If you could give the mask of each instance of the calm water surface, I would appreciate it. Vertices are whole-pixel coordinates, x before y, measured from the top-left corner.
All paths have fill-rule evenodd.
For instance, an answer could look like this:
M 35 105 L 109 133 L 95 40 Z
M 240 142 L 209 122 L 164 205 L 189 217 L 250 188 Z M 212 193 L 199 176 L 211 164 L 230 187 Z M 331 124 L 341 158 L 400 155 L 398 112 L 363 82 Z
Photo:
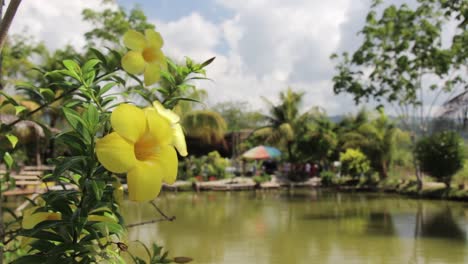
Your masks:
M 156 242 L 170 250 L 170 256 L 188 256 L 194 258 L 194 263 L 334 263 L 468 263 L 468 203 L 441 201 L 419 201 L 391 195 L 338 193 L 316 190 L 279 191 L 176 193 L 163 193 L 157 201 L 158 206 L 168 215 L 174 215 L 178 218 L 173 222 L 163 222 L 131 228 L 128 241 L 139 240 L 146 244 Z M 160 218 L 151 205 L 141 207 L 128 201 L 123 208 L 129 224 Z M 136 243 L 129 243 L 131 249 L 143 255 L 143 249 Z

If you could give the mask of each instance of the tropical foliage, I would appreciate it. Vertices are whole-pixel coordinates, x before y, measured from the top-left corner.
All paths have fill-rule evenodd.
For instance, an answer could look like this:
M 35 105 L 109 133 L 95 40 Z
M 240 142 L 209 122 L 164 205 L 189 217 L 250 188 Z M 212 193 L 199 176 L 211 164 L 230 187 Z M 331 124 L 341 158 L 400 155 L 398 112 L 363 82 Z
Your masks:
M 266 142 L 281 147 L 287 151 L 289 161 L 295 161 L 297 158 L 294 151 L 294 141 L 300 136 L 305 124 L 309 117 L 309 112 L 300 113 L 300 107 L 304 94 L 303 92 L 294 92 L 290 87 L 287 90 L 279 93 L 280 103 L 276 105 L 264 97 L 264 101 L 269 105 L 269 114 L 264 116 L 267 123 L 268 124 L 258 130 L 254 133 Z
M 344 153 L 340 153 L 341 172 L 346 175 L 349 175 L 353 177 L 358 177 L 363 176 L 370 171 L 370 162 L 366 156 L 360 150 L 356 149 L 348 148 Z
M 450 183 L 453 175 L 463 168 L 464 156 L 464 151 L 462 145 L 462 140 L 456 132 L 441 132 L 421 139 L 416 145 L 416 156 L 423 172 L 427 173 L 445 183 L 448 189 L 450 187 Z

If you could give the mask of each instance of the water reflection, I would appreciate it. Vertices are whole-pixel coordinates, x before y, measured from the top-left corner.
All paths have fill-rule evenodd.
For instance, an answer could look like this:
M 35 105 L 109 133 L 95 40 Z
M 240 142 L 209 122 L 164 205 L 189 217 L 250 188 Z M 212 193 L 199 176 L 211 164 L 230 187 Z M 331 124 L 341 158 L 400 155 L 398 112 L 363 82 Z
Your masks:
M 302 190 L 244 192 L 225 193 L 221 192 L 166 194 L 157 200 L 157 204 L 169 215 L 176 215 L 177 220 L 171 223 L 167 222 L 130 229 L 129 240 L 140 240 L 146 243 L 157 241 L 171 251 L 171 255 L 181 255 L 193 257 L 196 263 L 432 263 L 434 259 L 441 263 L 464 263 L 468 256 L 466 236 L 466 228 L 468 221 L 468 210 L 463 203 L 453 203 L 434 201 L 419 201 L 390 196 L 323 192 Z M 141 207 L 129 203 L 126 207 L 126 215 L 130 218 L 129 223 L 144 221 L 159 218 L 150 205 Z
M 431 214 L 426 217 L 419 218 L 421 222 L 421 232 L 417 236 L 434 238 L 438 238 L 454 240 L 458 240 L 465 241 L 467 236 L 465 230 L 462 229 L 455 220 L 449 207 L 437 213 Z

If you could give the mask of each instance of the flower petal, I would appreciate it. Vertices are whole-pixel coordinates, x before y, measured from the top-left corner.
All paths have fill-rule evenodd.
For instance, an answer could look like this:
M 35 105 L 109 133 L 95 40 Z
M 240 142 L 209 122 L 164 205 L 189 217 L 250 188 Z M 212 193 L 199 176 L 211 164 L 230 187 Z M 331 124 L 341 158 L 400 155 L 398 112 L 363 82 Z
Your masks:
M 158 82 L 160 79 L 160 65 L 156 63 L 152 63 L 147 65 L 144 71 L 144 82 L 146 86 L 148 86 Z
M 156 198 L 159 193 L 161 189 L 162 183 L 161 164 L 157 163 L 143 162 L 138 161 L 135 166 L 127 175 L 127 181 L 128 187 L 129 199 L 135 201 L 150 201 Z
M 115 108 L 111 115 L 111 124 L 115 132 L 116 132 L 121 136 L 133 143 L 137 142 L 138 139 L 141 138 L 146 131 L 147 126 L 145 112 L 139 108 L 133 105 L 129 104 L 121 104 Z
M 100 139 L 96 143 L 96 154 L 99 161 L 106 169 L 112 172 L 117 173 L 123 173 L 128 171 L 135 166 L 136 158 L 134 152 L 134 145 L 125 139 L 115 132 L 114 132 Z
M 38 207 L 34 207 L 27 209 L 23 212 L 23 216 L 22 225 L 23 229 L 31 229 L 35 227 L 38 224 L 44 221 L 51 220 L 61 220 L 61 215 L 60 213 L 52 212 L 34 212 L 36 211 Z
M 143 57 L 141 52 L 134 51 L 130 51 L 122 58 L 121 65 L 122 63 L 122 68 L 129 73 L 134 74 L 141 74 L 145 69 L 146 63 Z
M 141 33 L 134 30 L 129 30 L 124 34 L 123 39 L 124 45 L 131 50 L 140 51 L 144 49 L 146 45 L 146 41 L 145 36 Z
M 180 117 L 177 114 L 170 110 L 165 108 L 159 101 L 154 101 L 153 104 L 154 108 L 155 107 L 159 114 L 170 121 L 170 123 L 174 124 L 180 121 Z
M 157 32 L 152 29 L 146 29 L 145 32 L 146 39 L 147 41 L 147 45 L 155 48 L 159 49 L 163 46 L 164 42 L 159 32 Z
M 188 155 L 187 150 L 187 148 L 184 133 L 181 125 L 179 124 L 174 124 L 173 127 L 174 134 L 173 143 L 174 147 L 176 148 L 180 155 L 184 157 Z
M 149 132 L 150 136 L 154 138 L 157 142 L 158 147 L 171 144 L 173 140 L 173 134 L 171 126 L 168 120 L 161 115 L 153 108 L 146 108 L 145 110 Z
M 160 147 L 160 148 L 157 154 L 153 155 L 150 159 L 149 162 L 156 165 L 156 164 L 160 166 L 160 172 L 158 172 L 162 177 L 163 182 L 170 184 L 172 184 L 176 181 L 178 166 L 178 161 L 177 154 L 173 146 L 168 145 L 164 145 Z

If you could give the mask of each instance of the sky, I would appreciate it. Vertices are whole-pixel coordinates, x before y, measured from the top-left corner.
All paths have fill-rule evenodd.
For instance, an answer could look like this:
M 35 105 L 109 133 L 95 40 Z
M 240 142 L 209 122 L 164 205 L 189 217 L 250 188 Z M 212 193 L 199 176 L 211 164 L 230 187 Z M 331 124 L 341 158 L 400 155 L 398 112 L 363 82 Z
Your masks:
M 322 106 L 331 116 L 357 111 L 358 107 L 354 105 L 351 95 L 334 95 L 332 78 L 335 73 L 333 61 L 329 58 L 331 54 L 355 50 L 362 41 L 357 32 L 363 27 L 366 14 L 369 10 L 370 0 L 231 0 L 116 0 L 117 4 L 129 10 L 136 5 L 142 8 L 150 22 L 154 23 L 165 40 L 163 52 L 177 61 L 182 61 L 186 55 L 200 62 L 215 56 L 216 60 L 207 68 L 207 76 L 214 81 L 198 82 L 198 86 L 207 90 L 209 95 L 209 105 L 226 101 L 248 101 L 254 109 L 265 108 L 261 95 L 277 103 L 278 93 L 291 86 L 294 90 L 305 92 L 304 107 Z M 100 0 L 77 0 L 73 1 L 53 0 L 43 1 L 30 0 L 22 2 L 12 26 L 12 33 L 26 32 L 52 49 L 71 44 L 78 48 L 84 45 L 83 33 L 92 27 L 81 21 L 81 10 L 85 8 L 101 9 Z M 397 4 L 407 1 L 401 0 L 392 0 Z

